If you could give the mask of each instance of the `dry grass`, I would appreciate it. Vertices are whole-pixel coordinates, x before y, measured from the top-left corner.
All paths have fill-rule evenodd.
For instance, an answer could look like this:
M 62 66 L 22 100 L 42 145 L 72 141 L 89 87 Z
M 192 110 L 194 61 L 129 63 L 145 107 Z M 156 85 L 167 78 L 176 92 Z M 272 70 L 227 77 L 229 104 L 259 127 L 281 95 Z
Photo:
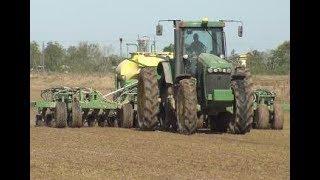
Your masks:
M 253 130 L 249 133 L 244 135 L 218 134 L 213 134 L 202 132 L 189 136 L 165 132 L 143 132 L 132 129 L 112 128 L 101 128 L 97 127 L 76 129 L 70 128 L 59 129 L 43 127 L 39 128 L 33 126 L 34 113 L 31 109 L 32 114 L 30 123 L 31 149 L 31 179 L 289 179 L 289 149 L 290 121 L 289 113 L 285 113 L 285 119 L 284 130 L 280 131 L 268 130 Z M 101 77 L 94 75 L 89 76 L 81 75 L 58 75 L 54 74 L 46 76 L 31 75 L 31 100 L 38 100 L 40 90 L 54 85 L 80 86 L 93 87 L 105 93 L 113 90 L 113 78 L 109 76 Z M 265 86 L 267 77 L 255 77 L 255 82 L 261 82 Z M 270 80 L 278 82 L 286 82 L 285 77 L 274 77 Z
M 254 88 L 264 88 L 275 91 L 277 95 L 277 99 L 280 101 L 290 103 L 290 77 L 288 76 L 253 76 L 253 81 L 255 85 Z

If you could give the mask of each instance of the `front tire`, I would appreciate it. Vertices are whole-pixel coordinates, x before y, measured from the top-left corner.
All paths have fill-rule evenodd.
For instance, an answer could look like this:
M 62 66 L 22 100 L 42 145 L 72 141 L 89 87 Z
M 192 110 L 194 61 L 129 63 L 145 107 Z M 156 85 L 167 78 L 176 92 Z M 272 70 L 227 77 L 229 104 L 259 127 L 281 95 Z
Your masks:
M 177 106 L 177 118 L 178 132 L 184 134 L 194 134 L 197 129 L 197 123 L 198 119 L 197 114 L 197 100 L 196 87 L 196 83 L 195 79 L 184 79 L 179 82 L 179 84 L 177 94 L 177 98 L 176 102 Z
M 236 75 L 234 75 L 236 76 L 232 79 L 231 84 L 235 98 L 233 107 L 234 113 L 234 117 L 230 123 L 229 124 L 229 128 L 232 134 L 244 134 L 248 132 L 250 132 L 252 126 L 253 118 L 253 100 L 254 98 L 252 88 L 251 76 L 248 70 L 247 69 L 241 70 L 243 69 L 239 69 L 238 71 L 242 71 L 240 77 Z

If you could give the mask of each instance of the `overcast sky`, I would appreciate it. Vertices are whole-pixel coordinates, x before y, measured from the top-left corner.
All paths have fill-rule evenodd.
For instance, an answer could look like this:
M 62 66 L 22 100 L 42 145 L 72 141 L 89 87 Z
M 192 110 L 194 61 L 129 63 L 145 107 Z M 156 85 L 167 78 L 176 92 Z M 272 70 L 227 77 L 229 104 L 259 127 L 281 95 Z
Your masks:
M 77 44 L 80 41 L 87 41 L 101 43 L 105 45 L 112 44 L 116 54 L 119 50 L 119 37 L 123 37 L 124 43 L 136 41 L 138 34 L 141 36 L 146 35 L 153 38 L 155 31 L 155 27 L 159 19 L 170 19 L 197 20 L 207 16 L 210 20 L 229 19 L 242 20 L 244 24 L 244 35 L 241 39 L 237 37 L 237 24 L 227 24 L 226 28 L 228 55 L 233 48 L 238 52 L 244 52 L 252 49 L 265 50 L 274 48 L 285 40 L 290 40 L 290 0 L 157 0 L 92 0 L 31 0 L 30 19 L 30 39 L 40 42 L 43 41 L 57 41 L 61 43 L 65 46 Z M 164 28 L 163 36 L 156 38 L 158 50 L 173 41 L 173 33 L 172 24 L 163 22 Z

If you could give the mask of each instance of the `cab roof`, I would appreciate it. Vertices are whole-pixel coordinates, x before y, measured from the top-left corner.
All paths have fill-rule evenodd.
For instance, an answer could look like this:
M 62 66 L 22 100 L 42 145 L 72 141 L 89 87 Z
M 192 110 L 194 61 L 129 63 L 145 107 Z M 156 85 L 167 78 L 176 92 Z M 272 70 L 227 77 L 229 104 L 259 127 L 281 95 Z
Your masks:
M 202 25 L 202 21 L 200 20 L 196 21 L 181 21 L 179 25 L 181 27 L 203 27 Z M 222 21 L 208 21 L 207 27 L 225 27 L 225 23 Z

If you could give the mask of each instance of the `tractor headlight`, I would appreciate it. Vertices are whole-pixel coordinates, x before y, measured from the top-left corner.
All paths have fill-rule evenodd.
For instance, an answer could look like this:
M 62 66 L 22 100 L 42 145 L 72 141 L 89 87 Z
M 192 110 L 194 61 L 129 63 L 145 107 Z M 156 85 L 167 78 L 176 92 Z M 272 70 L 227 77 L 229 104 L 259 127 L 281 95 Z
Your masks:
M 210 73 L 214 72 L 214 68 L 213 67 L 209 67 L 208 70 L 209 74 Z

